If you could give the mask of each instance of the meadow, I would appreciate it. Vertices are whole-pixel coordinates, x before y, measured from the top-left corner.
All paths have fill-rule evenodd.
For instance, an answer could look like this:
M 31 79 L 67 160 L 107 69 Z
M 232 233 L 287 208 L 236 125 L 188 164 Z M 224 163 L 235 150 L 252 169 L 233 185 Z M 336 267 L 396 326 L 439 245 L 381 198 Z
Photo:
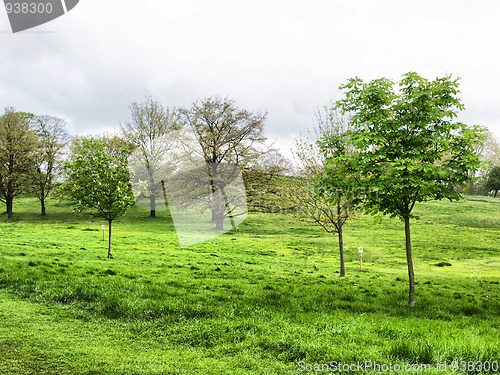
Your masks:
M 416 307 L 407 307 L 408 288 L 403 225 L 398 219 L 385 218 L 378 225 L 372 216 L 360 216 L 345 228 L 346 278 L 339 278 L 337 237 L 321 232 L 313 225 L 283 214 L 251 213 L 239 228 L 207 242 L 186 248 L 179 247 L 172 222 L 166 211 L 159 211 L 156 218 L 148 218 L 148 212 L 135 207 L 114 223 L 113 260 L 106 259 L 107 250 L 99 220 L 73 214 L 69 203 L 49 199 L 46 217 L 40 216 L 38 202 L 31 197 L 15 200 L 13 221 L 0 215 L 0 374 L 285 374 L 312 373 L 306 364 L 352 363 L 370 361 L 380 364 L 405 365 L 447 363 L 448 371 L 419 371 L 431 374 L 451 373 L 452 361 L 482 363 L 500 361 L 500 204 L 464 200 L 422 203 L 416 207 L 417 220 L 412 220 L 412 233 L 417 292 Z M 358 246 L 363 246 L 363 273 L 359 269 Z M 486 373 L 475 366 L 456 373 Z

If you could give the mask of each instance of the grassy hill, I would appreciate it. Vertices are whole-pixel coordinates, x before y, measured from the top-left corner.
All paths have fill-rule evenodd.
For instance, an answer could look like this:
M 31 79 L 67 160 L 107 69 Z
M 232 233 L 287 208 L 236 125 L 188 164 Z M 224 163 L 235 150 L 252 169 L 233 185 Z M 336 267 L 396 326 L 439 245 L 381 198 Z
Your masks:
M 106 241 L 102 241 L 101 222 L 73 215 L 68 204 L 49 200 L 46 217 L 40 217 L 36 199 L 24 198 L 15 202 L 13 221 L 0 215 L 0 374 L 281 374 L 307 372 L 306 364 L 329 364 L 334 361 L 346 364 L 369 361 L 391 365 L 447 363 L 448 370 L 454 361 L 500 361 L 500 204 L 471 201 L 424 203 L 415 208 L 421 219 L 412 221 L 413 250 L 417 285 L 417 303 L 413 309 L 407 307 L 407 281 L 403 223 L 386 217 L 380 225 L 369 216 L 361 216 L 345 229 L 346 278 L 338 277 L 338 239 L 289 216 L 277 214 L 251 214 L 237 231 L 227 233 L 211 241 L 182 249 L 178 245 L 172 222 L 164 210 L 154 219 L 148 217 L 148 211 L 135 208 L 114 224 L 114 259 L 106 260 Z M 363 272 L 359 271 L 358 246 L 364 246 Z M 470 369 L 461 373 L 481 373 Z

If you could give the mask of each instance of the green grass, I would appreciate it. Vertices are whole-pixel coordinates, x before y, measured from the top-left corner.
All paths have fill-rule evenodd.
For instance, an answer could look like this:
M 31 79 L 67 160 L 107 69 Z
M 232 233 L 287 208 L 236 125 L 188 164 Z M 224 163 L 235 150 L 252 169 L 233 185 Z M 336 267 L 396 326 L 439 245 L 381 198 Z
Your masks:
M 229 232 L 211 241 L 182 249 L 178 245 L 172 223 L 165 210 L 152 220 L 146 211 L 135 208 L 114 224 L 114 259 L 106 260 L 106 241 L 102 241 L 101 221 L 73 215 L 68 204 L 49 200 L 46 218 L 39 216 L 36 199 L 24 198 L 15 201 L 14 220 L 0 217 L 0 374 L 297 374 L 299 361 L 322 364 L 337 361 L 344 363 L 369 360 L 379 363 L 405 364 L 462 361 L 500 361 L 500 204 L 467 201 L 453 202 L 431 202 L 417 206 L 418 220 L 411 221 L 418 304 L 413 308 L 407 308 L 407 280 L 403 225 L 399 220 L 386 218 L 378 225 L 369 215 L 355 220 L 345 230 L 346 260 L 346 278 L 338 278 L 338 255 L 337 238 L 320 232 L 312 225 L 278 214 L 251 214 L 236 232 Z M 359 272 L 358 246 L 364 246 L 363 272 Z M 482 287 L 472 275 L 472 269 L 483 274 Z

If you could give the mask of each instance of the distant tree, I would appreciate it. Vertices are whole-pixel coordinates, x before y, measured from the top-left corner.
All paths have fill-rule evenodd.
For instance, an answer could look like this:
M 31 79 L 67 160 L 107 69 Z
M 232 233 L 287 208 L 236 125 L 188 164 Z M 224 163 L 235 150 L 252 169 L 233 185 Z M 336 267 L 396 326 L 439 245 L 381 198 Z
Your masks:
M 486 182 L 492 168 L 496 166 L 500 166 L 500 143 L 493 133 L 485 128 L 481 133 L 483 141 L 474 145 L 475 152 L 480 155 L 481 160 L 484 164 L 484 167 L 476 171 L 470 171 L 471 180 L 468 185 L 468 194 L 488 194 L 486 187 Z
M 46 212 L 45 201 L 53 189 L 57 174 L 62 166 L 61 158 L 62 152 L 70 138 L 69 134 L 66 129 L 66 122 L 62 119 L 52 116 L 38 116 L 33 119 L 33 130 L 37 138 L 37 146 L 34 154 L 31 177 L 31 191 L 39 198 L 41 205 L 41 214 L 45 216 Z
M 496 166 L 491 169 L 485 184 L 486 190 L 489 192 L 493 192 L 494 194 L 495 199 L 500 188 L 500 166 Z
M 175 132 L 179 129 L 178 116 L 176 110 L 167 108 L 150 97 L 145 102 L 141 103 L 133 102 L 129 107 L 131 112 L 132 120 L 121 127 L 123 135 L 126 140 L 134 145 L 137 149 L 134 155 L 134 162 L 136 169 L 142 167 L 145 173 L 147 185 L 144 191 L 150 201 L 150 217 L 156 217 L 156 201 L 158 198 L 163 199 L 163 194 L 161 181 L 165 178 L 164 171 L 165 160 L 168 159 L 167 154 L 172 151 L 176 140 L 176 136 Z M 175 158 L 170 158 L 168 161 L 173 162 Z
M 135 203 L 131 190 L 127 162 L 127 151 L 123 150 L 120 154 L 114 157 L 106 153 L 104 146 L 101 142 L 91 139 L 83 139 L 81 149 L 72 160 L 66 162 L 65 167 L 68 177 L 61 187 L 61 192 L 75 202 L 74 210 L 79 213 L 89 211 L 92 216 L 104 218 L 108 221 L 109 235 L 108 258 L 112 258 L 112 223 L 115 218 L 124 215 L 129 207 Z
M 479 185 L 478 193 L 488 193 L 486 185 L 487 178 L 490 174 L 491 170 L 496 166 L 500 166 L 500 141 L 493 133 L 489 131 L 485 131 L 483 134 L 484 140 L 480 152 L 481 156 L 481 160 L 485 163 L 485 167 L 480 169 L 478 175 L 480 179 L 477 183 L 475 183 Z
M 248 165 L 243 170 L 243 177 L 249 208 L 250 210 L 267 211 L 270 209 L 286 209 L 286 204 L 280 196 L 283 184 L 283 177 L 293 171 L 293 164 L 277 150 L 271 148 L 259 156 L 255 161 Z
M 373 80 L 367 83 L 358 78 L 350 79 L 342 88 L 345 97 L 337 102 L 337 108 L 351 115 L 350 122 L 353 129 L 346 138 L 357 150 L 351 155 L 347 154 L 333 158 L 328 157 L 329 150 L 336 147 L 336 139 L 326 136 L 321 143 L 327 159 L 322 188 L 326 191 L 334 187 L 328 176 L 336 173 L 340 162 L 347 178 L 368 191 L 362 198 L 365 207 L 374 212 L 380 212 L 401 218 L 405 224 L 406 251 L 409 280 L 409 306 L 415 306 L 415 286 L 410 233 L 410 220 L 416 202 L 447 198 L 451 200 L 460 198 L 460 194 L 454 188 L 458 185 L 465 185 L 471 180 L 470 172 L 478 169 L 481 163 L 473 145 L 481 141 L 480 133 L 483 129 L 476 126 L 472 127 L 452 121 L 463 107 L 458 97 L 458 81 L 450 76 L 429 81 L 414 73 L 406 73 L 399 83 L 398 91 L 394 89 L 395 83 L 385 78 Z
M 238 168 L 242 169 L 256 161 L 263 151 L 259 150 L 265 140 L 263 129 L 266 114 L 254 113 L 237 107 L 234 101 L 227 98 L 211 97 L 195 102 L 190 108 L 181 110 L 182 122 L 193 134 L 193 141 L 187 145 L 187 150 L 193 159 L 199 158 L 204 165 L 206 179 L 209 183 L 211 192 L 208 204 L 212 214 L 212 219 L 216 224 L 216 229 L 223 229 L 224 218 L 231 217 L 233 209 L 223 195 L 225 185 L 232 180 Z M 236 166 L 237 168 L 231 168 L 226 165 Z M 202 184 L 205 179 L 201 178 Z
M 323 171 L 326 160 L 317 141 L 325 136 L 336 137 L 337 143 L 334 150 L 330 149 L 329 155 L 332 160 L 336 152 L 341 155 L 350 154 L 352 150 L 347 147 L 345 137 L 350 128 L 350 123 L 329 106 L 325 106 L 322 111 L 317 112 L 317 128 L 296 140 L 294 154 L 298 168 L 298 174 L 297 178 L 286 180 L 285 189 L 287 199 L 293 203 L 299 216 L 304 220 L 314 223 L 321 229 L 330 234 L 338 234 L 340 262 L 340 276 L 345 276 L 344 246 L 343 231 L 345 224 L 354 217 L 357 209 L 352 196 L 352 187 L 345 183 L 344 175 L 332 172 L 328 175 L 329 181 L 329 191 L 318 194 L 316 175 Z
M 33 115 L 28 113 L 18 112 L 10 107 L 5 109 L 5 113 L 0 118 L 0 201 L 6 204 L 8 218 L 11 219 L 13 212 L 13 201 L 16 196 L 28 190 L 29 186 L 29 175 L 33 162 L 34 153 L 36 146 L 36 137 L 30 129 L 30 125 Z
M 126 151 L 128 155 L 134 150 L 136 146 L 121 136 L 113 133 L 103 132 L 104 133 L 81 136 L 76 136 L 72 137 L 71 142 L 69 148 L 69 155 L 71 159 L 75 156 L 80 152 L 82 148 L 82 144 L 83 140 L 87 139 L 88 140 L 92 139 L 102 143 L 105 151 L 109 156 L 116 157 L 120 156 L 123 151 Z

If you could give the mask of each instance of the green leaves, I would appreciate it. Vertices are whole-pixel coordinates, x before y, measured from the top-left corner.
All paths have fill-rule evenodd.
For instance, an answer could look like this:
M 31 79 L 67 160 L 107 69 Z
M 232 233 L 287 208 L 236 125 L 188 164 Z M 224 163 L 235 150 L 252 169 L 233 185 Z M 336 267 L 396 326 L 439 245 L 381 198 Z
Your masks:
M 65 168 L 68 175 L 67 181 L 62 185 L 61 190 L 71 199 L 75 201 L 74 210 L 78 212 L 90 211 L 93 215 L 110 220 L 122 215 L 134 204 L 134 199 L 131 191 L 127 166 L 127 154 L 125 150 L 115 158 L 107 154 L 102 143 L 92 139 L 84 139 L 80 150 L 73 160 L 67 162 Z
M 343 174 L 347 182 L 358 184 L 359 189 L 370 193 L 362 199 L 368 209 L 378 210 L 401 217 L 409 216 L 416 202 L 432 199 L 455 199 L 460 195 L 453 189 L 470 181 L 470 171 L 479 168 L 481 164 L 473 146 L 481 141 L 481 127 L 472 127 L 451 121 L 464 108 L 457 96 L 458 91 L 458 79 L 453 79 L 449 76 L 430 81 L 410 71 L 397 84 L 384 78 L 365 83 L 358 78 L 351 79 L 342 87 L 345 97 L 336 103 L 336 107 L 351 114 L 351 124 L 353 128 L 346 140 L 357 150 L 350 155 L 342 154 L 339 137 L 325 136 L 320 143 L 328 159 L 320 183 L 320 191 L 327 191 L 337 186 Z
M 496 166 L 491 169 L 491 170 L 488 176 L 488 178 L 486 182 L 485 187 L 488 192 L 493 192 L 495 197 L 496 197 L 497 193 L 500 189 L 500 166 Z

